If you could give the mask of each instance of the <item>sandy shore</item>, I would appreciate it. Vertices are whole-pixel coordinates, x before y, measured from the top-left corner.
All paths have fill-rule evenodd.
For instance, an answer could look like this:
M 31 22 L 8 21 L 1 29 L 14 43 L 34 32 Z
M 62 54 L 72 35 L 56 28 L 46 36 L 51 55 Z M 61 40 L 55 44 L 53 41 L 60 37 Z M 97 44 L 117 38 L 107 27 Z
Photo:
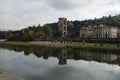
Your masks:
M 0 68 L 0 80 L 25 80 L 16 75 L 12 73 L 6 71 Z

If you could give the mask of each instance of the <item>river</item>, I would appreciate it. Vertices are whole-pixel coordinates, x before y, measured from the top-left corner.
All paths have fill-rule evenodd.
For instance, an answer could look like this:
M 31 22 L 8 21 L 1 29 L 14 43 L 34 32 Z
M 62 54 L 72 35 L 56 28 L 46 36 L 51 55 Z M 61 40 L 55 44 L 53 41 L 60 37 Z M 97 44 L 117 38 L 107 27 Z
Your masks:
M 0 67 L 21 77 L 25 79 L 26 80 L 120 80 L 120 57 L 119 53 L 112 53 L 108 51 L 106 52 L 102 51 L 104 52 L 86 51 L 77 49 L 63 48 L 65 49 L 60 48 L 35 46 L 28 46 L 30 47 L 23 46 L 19 46 L 4 45 L 0 46 Z

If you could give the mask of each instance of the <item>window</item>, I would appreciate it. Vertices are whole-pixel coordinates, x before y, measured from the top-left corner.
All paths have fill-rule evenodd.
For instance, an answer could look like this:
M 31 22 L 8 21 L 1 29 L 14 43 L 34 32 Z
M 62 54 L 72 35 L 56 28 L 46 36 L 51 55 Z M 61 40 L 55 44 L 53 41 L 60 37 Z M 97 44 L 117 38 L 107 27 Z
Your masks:
M 67 23 L 65 19 L 64 21 L 64 25 L 68 24 Z
M 64 37 L 66 37 L 66 32 L 64 32 Z
M 66 26 L 64 26 L 64 30 L 66 30 Z
M 82 38 L 85 38 L 85 36 L 86 35 L 82 34 Z

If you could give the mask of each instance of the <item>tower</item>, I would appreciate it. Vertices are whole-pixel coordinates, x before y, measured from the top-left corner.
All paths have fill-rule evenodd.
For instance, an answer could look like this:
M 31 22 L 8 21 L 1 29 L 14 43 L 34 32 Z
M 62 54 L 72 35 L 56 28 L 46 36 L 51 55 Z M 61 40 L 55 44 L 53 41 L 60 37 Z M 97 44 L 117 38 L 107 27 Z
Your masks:
M 59 29 L 60 33 L 61 31 L 61 37 L 65 38 L 66 36 L 67 38 L 67 18 L 59 18 L 59 23 L 58 21 Z

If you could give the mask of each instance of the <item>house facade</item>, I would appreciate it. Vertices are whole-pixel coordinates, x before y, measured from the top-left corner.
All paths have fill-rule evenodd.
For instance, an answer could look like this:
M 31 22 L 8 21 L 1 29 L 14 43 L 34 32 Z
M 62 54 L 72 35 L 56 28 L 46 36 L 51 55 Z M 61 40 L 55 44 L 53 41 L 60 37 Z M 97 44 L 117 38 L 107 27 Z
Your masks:
M 87 29 L 87 38 L 93 38 L 93 27 L 92 26 L 88 26 Z
M 120 38 L 120 28 L 118 28 L 118 30 L 117 37 Z
M 106 26 L 101 24 L 102 25 L 92 27 L 95 29 L 93 29 L 94 31 L 93 30 L 94 36 L 94 38 L 102 38 L 103 32 L 103 31 Z
M 80 38 L 87 38 L 87 27 L 82 27 L 80 30 Z
M 118 29 L 115 27 L 111 27 L 113 26 L 109 27 L 104 27 L 102 31 L 102 38 L 117 38 Z
M 102 24 L 98 26 L 95 25 L 95 26 L 84 27 L 80 29 L 80 37 L 83 38 L 116 38 L 120 37 L 120 28 L 118 29 L 117 27 L 102 25 Z

